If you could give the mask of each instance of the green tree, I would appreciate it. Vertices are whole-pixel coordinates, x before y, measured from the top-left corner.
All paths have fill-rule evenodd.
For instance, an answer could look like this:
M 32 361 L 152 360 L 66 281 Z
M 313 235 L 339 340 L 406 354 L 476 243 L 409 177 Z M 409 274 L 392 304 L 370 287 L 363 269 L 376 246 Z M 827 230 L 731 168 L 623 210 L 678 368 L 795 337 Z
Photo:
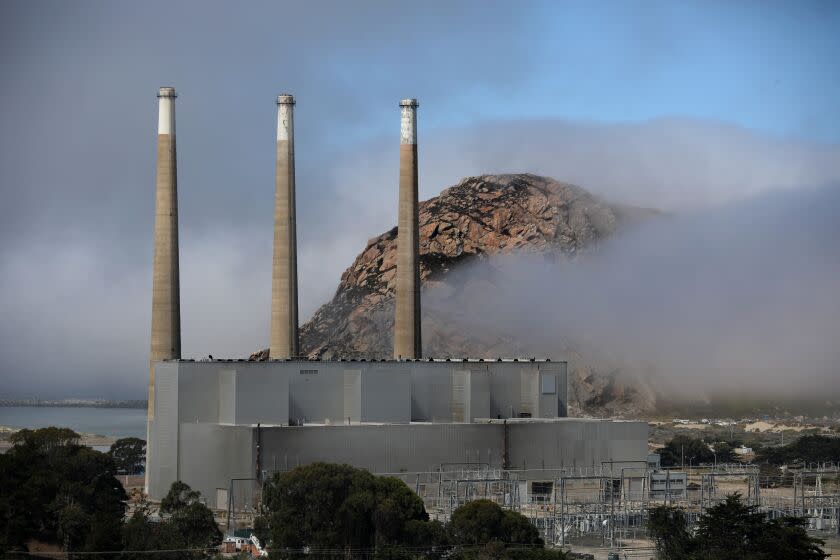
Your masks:
M 659 560 L 681 560 L 689 557 L 692 549 L 692 543 L 691 536 L 688 531 L 686 518 L 684 513 L 681 509 L 667 506 L 660 506 L 651 508 L 648 519 L 648 532 L 656 547 Z
M 806 435 L 787 445 L 774 447 L 765 447 L 757 450 L 757 461 L 777 465 L 781 465 L 802 462 L 806 463 L 817 462 L 840 462 L 840 437 L 817 435 Z
M 213 516 L 212 511 L 200 502 L 200 494 L 181 481 L 175 481 L 161 504 L 162 520 L 156 521 L 151 519 L 147 505 L 143 503 L 138 507 L 123 529 L 123 544 L 126 551 L 125 558 L 132 559 L 149 558 L 142 551 L 156 550 L 181 552 L 159 552 L 159 558 L 205 558 L 213 555 L 222 540 L 222 534 Z M 188 549 L 196 549 L 192 552 L 182 552 Z
M 378 548 L 379 556 L 396 554 L 400 547 L 417 542 L 418 536 L 424 534 L 434 535 L 440 528 L 436 525 L 421 525 L 429 522 L 422 501 L 403 482 L 393 478 L 377 477 L 366 471 L 345 465 L 316 463 L 284 473 L 276 473 L 263 487 L 263 520 L 259 521 L 263 535 L 267 524 L 270 530 L 273 557 L 289 557 L 302 548 L 340 550 Z
M 185 547 L 184 540 L 174 525 L 164 520 L 152 520 L 149 509 L 142 503 L 134 512 L 132 516 L 124 525 L 122 532 L 124 552 L 120 555 L 120 560 L 147 560 L 151 558 L 158 560 L 174 560 L 199 556 L 195 554 L 191 555 L 181 552 Z M 158 551 L 153 556 L 145 551 Z
M 771 559 L 778 560 L 822 560 L 826 556 L 818 546 L 823 542 L 808 536 L 803 527 L 803 520 L 795 518 L 786 518 L 770 520 L 763 514 L 757 511 L 757 507 L 745 505 L 738 494 L 728 495 L 725 501 L 709 509 L 700 519 L 695 541 L 698 553 L 694 555 L 700 558 L 718 558 L 722 560 L 734 560 L 738 559 L 757 560 Z
M 190 486 L 181 481 L 175 481 L 172 484 L 166 496 L 162 499 L 160 509 L 161 513 L 166 514 L 170 514 L 178 512 L 188 505 L 197 501 L 200 499 L 200 492 L 192 490 Z
M 714 454 L 710 448 L 701 440 L 681 435 L 677 435 L 660 451 L 661 463 L 664 467 L 687 465 L 709 464 L 714 462 Z
M 698 560 L 823 560 L 826 556 L 820 547 L 822 541 L 811 537 L 805 532 L 803 519 L 789 517 L 770 520 L 755 507 L 743 504 L 739 494 L 729 496 L 722 502 L 708 509 L 700 518 L 696 534 L 691 537 L 687 531 L 684 514 L 672 508 L 655 508 L 650 512 L 649 529 L 661 560 L 681 559 Z
M 185 506 L 174 513 L 169 521 L 177 530 L 184 540 L 184 548 L 207 548 L 218 547 L 222 540 L 222 534 L 215 520 L 211 510 L 205 505 L 196 501 Z
M 455 545 L 483 545 L 494 540 L 501 541 L 503 536 L 502 527 L 502 521 L 504 517 L 504 511 L 494 502 L 487 500 L 475 500 L 459 507 L 453 513 L 448 527 L 451 540 Z
M 504 510 L 496 503 L 488 500 L 475 500 L 461 506 L 453 512 L 449 526 L 451 544 L 465 546 L 485 545 L 496 540 L 505 544 L 533 545 L 542 546 L 543 542 L 537 529 L 522 515 L 514 511 Z
M 161 503 L 161 513 L 170 515 L 167 523 L 173 526 L 182 539 L 182 548 L 192 549 L 218 547 L 222 540 L 222 534 L 215 520 L 211 510 L 204 504 L 200 502 L 201 494 L 191 489 L 188 485 L 180 481 L 176 481 L 172 484 L 168 493 Z
M 48 453 L 55 449 L 60 449 L 72 445 L 78 445 L 80 438 L 79 434 L 68 428 L 49 427 L 34 430 L 28 429 L 23 429 L 13 433 L 10 437 L 10 442 L 14 445 L 26 446 L 40 451 L 44 453 Z
M 539 534 L 539 530 L 525 517 L 519 513 L 514 511 L 506 510 L 503 515 L 501 528 L 502 530 L 502 541 L 506 543 L 513 544 L 543 545 L 543 541 Z
M 126 505 L 126 494 L 115 477 L 116 469 L 112 459 L 108 455 L 78 444 L 79 435 L 67 428 L 46 428 L 38 430 L 21 430 L 12 436 L 13 447 L 0 457 L 0 542 L 5 549 L 20 550 L 29 539 L 60 545 L 68 551 L 101 551 L 120 550 L 120 528 Z
M 737 461 L 737 458 L 735 454 L 734 449 L 728 442 L 717 442 L 713 446 L 716 463 L 733 463 Z
M 563 560 L 563 553 L 544 550 L 538 530 L 520 514 L 504 510 L 491 501 L 477 501 L 462 506 L 454 512 L 449 527 L 429 520 L 421 499 L 400 480 L 388 477 L 376 477 L 367 471 L 344 465 L 316 463 L 284 473 L 277 473 L 264 484 L 261 516 L 254 522 L 261 542 L 270 534 L 271 558 L 294 558 L 307 556 L 302 550 L 316 551 L 319 557 L 347 558 L 353 555 L 353 551 L 374 549 L 376 560 L 406 560 L 421 557 L 431 560 L 447 557 L 473 560 L 480 552 L 488 559 L 499 551 L 499 542 L 506 560 Z
M 128 474 L 137 474 L 143 472 L 145 464 L 146 444 L 145 440 L 138 438 L 131 437 L 118 439 L 112 444 L 108 453 L 114 461 L 117 468 L 118 472 Z
M 255 518 L 254 525 L 254 534 L 262 545 L 269 541 L 271 536 L 271 529 L 269 525 L 268 520 L 265 516 L 260 515 Z
M 407 521 L 405 525 L 406 544 L 414 548 L 429 547 L 443 553 L 449 545 L 449 536 L 445 526 L 440 521 L 426 521 L 415 519 Z

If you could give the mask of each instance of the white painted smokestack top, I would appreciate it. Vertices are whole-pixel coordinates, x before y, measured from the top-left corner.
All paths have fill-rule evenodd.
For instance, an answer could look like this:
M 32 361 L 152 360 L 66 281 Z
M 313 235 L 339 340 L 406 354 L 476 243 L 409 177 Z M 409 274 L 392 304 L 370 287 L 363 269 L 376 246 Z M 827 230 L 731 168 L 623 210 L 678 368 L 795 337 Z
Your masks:
M 394 358 L 399 359 L 417 359 L 422 357 L 421 340 L 419 254 L 419 220 L 416 111 L 419 105 L 416 99 L 405 99 L 400 102 L 401 118 L 400 142 L 399 204 L 397 255 L 396 304 L 394 342 Z
M 294 131 L 293 109 L 295 104 L 294 96 L 284 94 L 277 97 L 277 139 L 274 247 L 273 259 L 271 325 L 269 357 L 273 359 L 287 359 L 299 355 L 296 243 Z
M 159 101 L 156 177 L 156 199 L 152 299 L 152 312 L 148 412 L 148 420 L 150 425 L 155 416 L 154 362 L 168 359 L 179 359 L 181 355 L 179 268 L 176 144 L 175 135 L 175 90 L 171 87 L 161 87 L 157 96 Z

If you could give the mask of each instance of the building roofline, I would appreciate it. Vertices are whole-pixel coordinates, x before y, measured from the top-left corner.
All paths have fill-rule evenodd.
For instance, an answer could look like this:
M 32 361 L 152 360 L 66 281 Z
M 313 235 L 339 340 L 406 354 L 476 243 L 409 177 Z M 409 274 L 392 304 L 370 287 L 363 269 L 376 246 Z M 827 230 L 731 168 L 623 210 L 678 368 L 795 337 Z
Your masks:
M 460 357 L 409 359 L 344 358 L 332 359 L 324 359 L 301 357 L 296 358 L 259 360 L 252 360 L 245 358 L 202 358 L 198 359 L 184 358 L 160 360 L 164 362 L 193 363 L 197 362 L 204 363 L 216 362 L 221 363 L 500 363 L 566 363 L 565 359 L 557 361 L 549 358 L 524 357 L 502 358 L 480 358 Z

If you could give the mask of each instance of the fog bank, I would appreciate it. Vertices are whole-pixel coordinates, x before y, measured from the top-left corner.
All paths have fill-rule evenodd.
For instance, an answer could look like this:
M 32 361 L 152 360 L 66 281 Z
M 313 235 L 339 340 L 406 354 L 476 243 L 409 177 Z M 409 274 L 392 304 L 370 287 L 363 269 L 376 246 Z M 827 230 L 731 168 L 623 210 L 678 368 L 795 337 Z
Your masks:
M 613 238 L 583 256 L 557 263 L 538 255 L 513 255 L 475 263 L 459 269 L 446 283 L 464 287 L 460 290 L 427 290 L 428 309 L 448 310 L 457 321 L 508 339 L 520 352 L 562 359 L 569 349 L 578 353 L 600 373 L 625 373 L 655 380 L 655 390 L 668 395 L 700 397 L 727 391 L 763 396 L 832 398 L 840 395 L 840 346 L 836 343 L 840 325 L 840 253 L 837 249 L 840 227 L 836 214 L 840 206 L 840 187 L 834 186 L 760 195 L 726 207 L 670 215 Z

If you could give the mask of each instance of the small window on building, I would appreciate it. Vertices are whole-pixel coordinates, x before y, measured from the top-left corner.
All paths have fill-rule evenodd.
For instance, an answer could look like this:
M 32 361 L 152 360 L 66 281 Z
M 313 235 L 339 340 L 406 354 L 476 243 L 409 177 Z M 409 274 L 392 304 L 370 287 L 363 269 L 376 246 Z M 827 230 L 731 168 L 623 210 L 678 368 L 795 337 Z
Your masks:
M 548 375 L 543 375 L 541 378 L 541 394 L 556 394 L 556 377 L 552 374 Z
M 300 374 L 305 375 L 311 375 L 318 374 L 318 370 L 312 369 L 302 369 L 301 371 L 300 369 Z
M 532 484 L 532 494 L 539 495 L 549 495 L 552 493 L 553 483 L 549 481 L 545 482 L 538 481 L 534 481 Z

